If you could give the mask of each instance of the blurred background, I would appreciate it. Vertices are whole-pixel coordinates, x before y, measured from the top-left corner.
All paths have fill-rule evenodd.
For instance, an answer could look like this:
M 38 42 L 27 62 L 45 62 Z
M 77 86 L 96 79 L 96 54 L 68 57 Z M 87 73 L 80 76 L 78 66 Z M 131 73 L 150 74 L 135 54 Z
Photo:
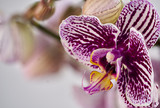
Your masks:
M 81 82 L 82 76 L 78 75 L 74 72 L 75 70 L 66 64 L 56 74 L 57 75 L 47 75 L 42 77 L 34 78 L 30 78 L 25 75 L 22 71 L 21 67 L 19 63 L 13 64 L 7 64 L 3 62 L 0 62 L 0 108 L 81 108 L 79 105 L 75 100 L 73 93 L 73 85 L 77 85 L 77 84 L 81 86 Z M 14 1 L 6 0 L 0 0 L 0 12 L 7 18 L 14 13 L 20 13 L 25 11 L 32 3 L 36 1 L 37 0 L 12 0 Z
M 67 57 L 64 58 L 68 61 L 66 62 L 71 61 L 71 64 L 66 63 L 61 66 L 58 70 L 57 72 L 45 75 L 42 76 L 44 77 L 35 77 L 30 74 L 31 73 L 27 73 L 24 71 L 31 68 L 26 63 L 25 68 L 18 62 L 14 63 L 10 63 L 0 62 L 0 108 L 82 108 L 74 95 L 75 91 L 74 87 L 76 86 L 81 87 L 81 85 L 83 74 L 84 71 L 79 72 L 79 65 L 74 66 L 74 61 L 70 60 L 67 59 L 71 59 Z M 0 12 L 5 18 L 3 19 L 7 20 L 12 14 L 24 12 L 32 3 L 36 1 L 37 0 L 15 0 L 11 1 L 7 0 L 0 0 Z M 156 47 L 154 47 L 150 52 L 153 61 L 160 61 L 160 48 Z M 157 9 L 159 14 L 160 14 L 160 10 L 159 3 L 160 5 L 160 0 L 153 0 L 151 1 Z M 53 16 L 51 20 L 46 21 L 42 22 L 47 25 L 48 25 L 48 28 L 52 28 L 53 26 L 47 24 L 50 22 L 54 24 L 53 18 L 55 21 L 56 19 L 57 18 Z M 67 0 L 76 3 L 74 4 L 81 2 L 81 0 Z M 154 68 L 160 67 L 160 64 L 155 64 L 158 65 Z M 57 11 L 63 10 L 63 6 Z M 124 2 L 128 2 L 130 0 L 124 0 Z M 60 6 L 60 3 L 57 3 L 58 6 Z M 28 61 L 31 62 L 35 62 L 33 61 Z M 46 39 L 47 41 L 50 39 Z M 156 76 L 159 78 L 160 76 Z M 7 43 L 6 46 L 8 45 Z

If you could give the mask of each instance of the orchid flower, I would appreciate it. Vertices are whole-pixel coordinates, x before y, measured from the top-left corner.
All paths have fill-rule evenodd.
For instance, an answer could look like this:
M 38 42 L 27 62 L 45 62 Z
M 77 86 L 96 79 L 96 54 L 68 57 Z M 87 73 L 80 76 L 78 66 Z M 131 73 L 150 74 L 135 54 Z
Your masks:
M 83 88 L 87 93 L 92 94 L 96 93 L 100 91 L 112 89 L 113 85 L 112 80 L 116 80 L 117 82 L 119 92 L 123 98 L 125 102 L 129 108 L 141 108 L 139 107 L 147 108 L 156 107 L 155 103 L 154 94 L 154 75 L 151 60 L 148 51 L 156 42 L 160 32 L 160 20 L 159 16 L 157 12 L 151 3 L 146 0 L 133 0 L 126 5 L 125 5 L 115 25 L 109 23 L 105 24 L 101 24 L 98 18 L 93 16 L 71 16 L 63 21 L 60 26 L 60 33 L 61 41 L 66 51 L 74 58 L 85 64 L 93 69 L 90 75 L 90 85 Z

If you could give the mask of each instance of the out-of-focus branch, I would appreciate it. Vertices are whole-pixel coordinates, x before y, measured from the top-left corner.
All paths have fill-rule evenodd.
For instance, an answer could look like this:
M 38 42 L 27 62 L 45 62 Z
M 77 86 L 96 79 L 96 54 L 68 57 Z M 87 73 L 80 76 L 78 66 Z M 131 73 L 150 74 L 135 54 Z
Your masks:
M 60 39 L 59 35 L 58 35 L 45 27 L 37 22 L 37 21 L 41 21 L 45 20 L 49 18 L 53 15 L 55 10 L 54 3 L 54 2 L 58 0 L 42 0 L 37 2 L 36 2 L 25 12 L 23 16 L 24 16 L 25 19 L 29 21 L 32 25 L 41 31 L 47 34 L 53 38 L 58 39 L 56 40 L 60 41 Z
M 60 39 L 59 35 L 56 34 L 50 30 L 41 25 L 34 20 L 29 21 L 31 22 L 31 24 L 43 32 L 47 34 L 53 38 L 58 39 L 56 40 L 60 41 Z

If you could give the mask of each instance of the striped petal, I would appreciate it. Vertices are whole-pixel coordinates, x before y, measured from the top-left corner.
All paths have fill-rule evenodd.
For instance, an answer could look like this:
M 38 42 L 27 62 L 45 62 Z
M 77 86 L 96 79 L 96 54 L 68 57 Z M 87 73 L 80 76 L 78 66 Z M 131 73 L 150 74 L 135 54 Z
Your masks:
M 100 48 L 114 48 L 116 44 L 115 41 L 116 41 L 116 37 L 119 35 L 119 31 L 116 26 L 112 24 L 102 25 L 98 19 L 99 18 L 94 17 L 84 16 L 70 16 L 70 17 L 63 21 L 60 26 L 60 33 L 61 41 L 65 49 L 70 55 L 76 59 L 77 59 L 85 64 L 90 64 L 91 66 L 90 60 L 90 56 L 93 51 L 94 50 Z
M 124 97 L 125 100 L 128 105 L 139 106 L 149 106 L 151 103 L 153 98 L 152 94 L 153 90 L 153 71 L 151 62 L 147 48 L 143 37 L 140 32 L 136 31 L 136 29 L 132 28 L 130 30 L 128 49 L 128 50 L 123 56 L 122 63 L 121 72 L 120 76 L 118 80 L 119 91 L 121 92 L 121 96 Z
M 122 32 L 118 39 L 118 44 L 122 44 L 127 41 L 124 40 L 127 39 L 129 35 L 128 34 L 131 27 L 133 27 L 137 30 L 143 35 L 148 49 L 152 47 L 156 42 L 160 33 L 160 20 L 159 16 L 157 12 L 151 3 L 146 0 L 132 0 L 131 2 L 124 7 L 122 11 L 116 24 L 120 31 Z

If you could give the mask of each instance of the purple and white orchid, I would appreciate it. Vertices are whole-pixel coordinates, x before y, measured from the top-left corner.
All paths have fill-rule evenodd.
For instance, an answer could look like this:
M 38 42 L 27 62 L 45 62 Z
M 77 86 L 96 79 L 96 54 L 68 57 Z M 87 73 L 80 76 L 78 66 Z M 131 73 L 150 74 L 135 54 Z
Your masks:
M 116 79 L 119 91 L 125 102 L 129 108 L 150 108 L 155 107 L 154 93 L 153 92 L 155 87 L 154 84 L 154 75 L 151 60 L 148 51 L 156 42 L 160 33 L 160 20 L 159 16 L 157 12 L 151 3 L 146 0 L 133 0 L 125 6 L 122 11 L 115 25 L 110 23 L 104 24 L 104 25 L 100 23 L 99 19 L 93 16 L 71 16 L 62 22 L 60 26 L 60 33 L 61 41 L 65 49 L 71 56 L 90 67 L 94 70 L 90 75 L 90 85 L 83 89 L 90 94 L 93 94 L 100 91 L 112 89 L 113 84 L 111 80 Z

